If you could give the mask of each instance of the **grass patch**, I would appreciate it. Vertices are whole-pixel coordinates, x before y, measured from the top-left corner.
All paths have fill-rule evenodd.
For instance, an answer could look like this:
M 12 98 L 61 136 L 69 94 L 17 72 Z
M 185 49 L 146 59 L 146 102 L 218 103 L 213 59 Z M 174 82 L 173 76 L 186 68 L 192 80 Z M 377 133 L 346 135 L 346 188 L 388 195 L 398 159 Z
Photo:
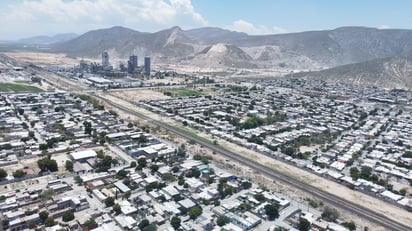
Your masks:
M 37 92 L 42 92 L 42 90 L 36 87 L 32 86 L 19 84 L 11 83 L 0 83 L 0 92 Z
M 163 91 L 164 94 L 169 96 L 176 97 L 184 97 L 195 96 L 199 96 L 203 94 L 201 91 L 187 88 L 177 88 L 173 89 L 168 89 Z

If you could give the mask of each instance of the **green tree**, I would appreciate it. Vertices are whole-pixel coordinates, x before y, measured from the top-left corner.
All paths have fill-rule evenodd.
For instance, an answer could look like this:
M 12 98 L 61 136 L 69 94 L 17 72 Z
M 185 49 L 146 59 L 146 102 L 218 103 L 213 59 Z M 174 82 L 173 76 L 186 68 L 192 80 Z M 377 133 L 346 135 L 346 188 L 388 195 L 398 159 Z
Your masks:
M 350 175 L 354 181 L 355 180 L 356 180 L 360 178 L 360 172 L 358 168 L 357 167 L 354 167 L 350 168 Z
M 65 165 L 66 170 L 72 172 L 73 170 L 73 162 L 69 160 L 66 160 Z
M 135 168 L 137 165 L 136 161 L 132 161 L 130 164 L 131 169 L 132 168 Z
M 49 158 L 48 156 L 37 161 L 37 163 L 41 171 L 42 172 L 49 171 L 54 172 L 58 171 L 58 166 L 56 161 Z
M 149 225 L 143 228 L 142 231 L 157 231 L 157 229 L 156 225 L 152 224 L 149 224 Z
M 150 222 L 146 219 L 145 219 L 141 220 L 141 221 L 138 225 L 139 229 L 142 230 L 147 226 L 151 225 L 150 224 Z
M 371 176 L 372 172 L 372 168 L 368 166 L 362 166 L 361 169 L 361 178 L 365 179 L 369 179 Z
M 138 165 L 142 168 L 146 167 L 147 163 L 147 162 L 146 158 L 139 158 L 138 161 Z
M 194 220 L 202 214 L 202 208 L 200 206 L 196 206 L 192 208 L 188 211 L 188 213 L 190 218 Z
M 2 168 L 0 168 L 0 181 L 7 177 L 8 175 L 6 171 Z
M 42 223 L 44 223 L 47 218 L 48 218 L 49 214 L 47 211 L 42 211 L 39 213 L 39 217 Z
M 268 204 L 264 207 L 266 215 L 267 215 L 269 220 L 274 220 L 277 216 L 278 218 L 279 212 L 278 214 L 279 206 L 277 204 L 273 203 L 272 204 Z
M 112 197 L 107 197 L 104 202 L 105 202 L 106 207 L 110 207 L 114 205 L 114 198 Z
M 330 206 L 325 206 L 325 207 L 321 215 L 324 220 L 331 222 L 335 222 L 339 217 L 339 212 L 334 208 L 328 207 Z
M 116 214 L 120 214 L 121 212 L 121 206 L 117 203 L 113 206 L 113 210 Z
M 171 219 L 170 223 L 175 230 L 177 230 L 181 225 L 181 219 L 179 217 L 175 216 L 174 215 Z
M 311 227 L 311 225 L 309 221 L 303 218 L 300 218 L 299 221 L 298 227 L 299 231 L 309 231 Z
M 219 216 L 216 221 L 216 224 L 221 227 L 225 225 L 231 221 L 225 216 Z
M 25 172 L 19 169 L 20 170 L 15 170 L 17 171 L 13 172 L 13 177 L 16 178 L 21 178 L 25 176 L 27 174 Z
M 74 220 L 75 217 L 73 212 L 71 211 L 67 211 L 63 214 L 62 219 L 65 223 L 66 222 L 73 220 Z
M 46 227 L 50 227 L 55 225 L 55 222 L 53 218 L 52 217 L 48 217 L 44 222 L 44 223 Z
M 356 224 L 352 221 L 348 222 L 344 222 L 340 224 L 345 227 L 351 231 L 355 231 L 356 229 Z
M 82 226 L 84 229 L 91 230 L 97 227 L 98 226 L 94 219 L 90 218 L 92 219 L 87 220 L 86 222 L 82 224 Z

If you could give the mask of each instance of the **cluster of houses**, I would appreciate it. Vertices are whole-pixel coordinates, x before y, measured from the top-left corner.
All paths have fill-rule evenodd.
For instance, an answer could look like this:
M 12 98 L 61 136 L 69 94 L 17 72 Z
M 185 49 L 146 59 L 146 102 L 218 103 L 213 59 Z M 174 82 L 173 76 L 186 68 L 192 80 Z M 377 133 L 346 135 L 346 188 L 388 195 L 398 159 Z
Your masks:
M 411 103 L 412 93 L 404 90 L 394 90 L 390 91 L 377 88 L 362 87 L 318 81 L 290 80 L 272 80 L 253 83 L 257 86 L 253 91 L 230 92 L 223 94 L 208 95 L 162 100 L 141 101 L 137 103 L 151 111 L 171 117 L 185 125 L 262 153 L 303 167 L 324 176 L 392 202 L 409 210 L 412 209 L 411 193 L 412 171 L 412 158 L 403 155 L 411 151 L 412 143 Z M 286 155 L 285 148 L 296 144 L 301 137 L 324 139 L 301 146 L 309 146 L 309 155 Z M 362 166 L 372 167 L 372 171 L 381 180 L 388 181 L 385 185 L 366 179 L 353 179 L 349 170 L 353 167 L 362 168 Z M 252 118 L 261 118 L 264 123 L 251 127 L 246 123 Z M 264 120 L 271 116 L 270 123 Z M 296 152 L 301 151 L 298 146 Z M 282 114 L 283 118 L 277 117 Z
M 160 140 L 148 133 L 118 119 L 114 112 L 105 110 L 87 97 L 65 92 L 44 92 L 33 94 L 14 94 L 2 95 L 0 103 L 0 120 L 2 132 L 0 150 L 3 169 L 19 167 L 32 177 L 15 178 L 9 169 L 7 176 L 0 183 L 5 186 L 0 191 L 0 210 L 3 229 L 15 231 L 27 229 L 66 230 L 92 229 L 97 230 L 127 230 L 140 228 L 145 222 L 162 230 L 173 230 L 172 218 L 180 217 L 179 227 L 185 230 L 256 230 L 279 226 L 291 228 L 297 227 L 297 222 L 283 222 L 292 216 L 304 216 L 303 208 L 308 205 L 298 203 L 281 194 L 262 189 L 253 183 L 246 187 L 245 180 L 225 171 L 212 168 L 207 161 L 187 158 L 188 154 L 179 155 L 174 145 Z M 58 163 L 58 172 L 44 172 L 40 175 L 36 166 L 36 161 L 48 155 Z M 269 204 L 275 204 L 283 214 L 280 218 L 272 221 L 268 218 L 264 207 Z M 104 159 L 110 160 L 106 171 L 97 171 Z M 316 218 L 320 216 L 320 211 L 310 209 Z M 73 162 L 72 169 L 67 169 L 66 161 Z M 225 218 L 224 224 L 218 224 L 218 218 Z M 113 163 L 114 158 L 118 164 Z

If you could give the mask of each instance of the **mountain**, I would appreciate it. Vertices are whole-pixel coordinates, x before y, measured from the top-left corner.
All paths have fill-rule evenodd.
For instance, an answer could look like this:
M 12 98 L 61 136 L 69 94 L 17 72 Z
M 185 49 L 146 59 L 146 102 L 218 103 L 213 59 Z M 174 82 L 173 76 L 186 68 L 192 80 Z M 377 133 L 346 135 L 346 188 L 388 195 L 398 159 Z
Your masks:
M 344 65 L 324 70 L 311 72 L 302 72 L 291 75 L 287 75 L 287 77 L 323 80 L 333 82 L 351 83 L 355 85 L 365 86 L 364 85 L 388 88 L 412 88 L 412 59 L 396 57 L 392 57 L 388 58 L 383 58 L 352 64 Z
M 211 44 L 224 43 L 231 43 L 231 42 L 249 36 L 245 33 L 241 32 L 236 32 L 223 29 L 214 27 L 206 27 L 202 28 L 194 29 L 186 31 L 187 35 L 191 37 L 196 40 L 202 44 L 213 45 Z
M 72 39 L 78 36 L 77 34 L 71 33 L 66 33 L 64 34 L 58 34 L 54 36 L 37 36 L 26 38 L 21 39 L 17 41 L 17 43 L 28 44 L 32 44 L 45 45 L 60 42 L 67 41 Z
M 197 66 L 222 67 L 266 68 L 283 73 L 289 73 L 290 71 L 317 70 L 332 68 L 337 66 L 391 57 L 412 57 L 412 30 L 390 29 L 381 29 L 361 27 L 343 27 L 332 30 L 314 31 L 284 34 L 266 35 L 253 35 L 210 27 L 189 30 L 185 31 L 178 27 L 174 27 L 154 33 L 145 33 L 122 27 L 112 27 L 112 28 L 90 31 L 69 41 L 56 43 L 51 46 L 53 51 L 66 53 L 72 56 L 98 58 L 103 51 L 108 51 L 111 58 L 124 60 L 131 54 L 137 54 L 140 59 L 149 54 L 155 62 L 191 65 Z M 225 49 L 225 52 L 217 52 L 214 48 L 218 50 Z

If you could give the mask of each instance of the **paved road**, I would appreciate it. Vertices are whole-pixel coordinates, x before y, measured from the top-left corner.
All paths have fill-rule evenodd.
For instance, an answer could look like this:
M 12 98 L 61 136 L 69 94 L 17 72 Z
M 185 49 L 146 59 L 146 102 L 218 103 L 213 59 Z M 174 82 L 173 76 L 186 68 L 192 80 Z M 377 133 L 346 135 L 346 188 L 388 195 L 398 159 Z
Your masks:
M 196 141 L 198 143 L 212 150 L 217 153 L 235 160 L 246 166 L 247 166 L 272 178 L 290 185 L 298 189 L 313 195 L 325 202 L 346 210 L 358 215 L 377 224 L 390 230 L 403 230 L 407 231 L 411 230 L 411 227 L 398 222 L 384 215 L 371 210 L 353 202 L 348 201 L 328 192 L 322 190 L 308 184 L 299 181 L 283 173 L 267 167 L 265 165 L 251 161 L 231 151 L 229 151 L 213 144 L 191 136 L 165 123 L 153 119 L 143 114 L 137 112 L 105 98 L 92 94 L 94 96 L 114 107 L 145 120 L 149 120 L 154 124 L 187 139 Z

